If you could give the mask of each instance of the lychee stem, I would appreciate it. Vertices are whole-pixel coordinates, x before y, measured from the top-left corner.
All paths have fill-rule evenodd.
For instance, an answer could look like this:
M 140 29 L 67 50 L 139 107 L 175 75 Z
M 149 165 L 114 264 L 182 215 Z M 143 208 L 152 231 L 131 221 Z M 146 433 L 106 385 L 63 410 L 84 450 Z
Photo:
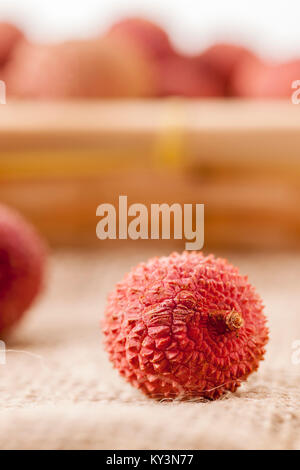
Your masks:
M 231 331 L 237 331 L 243 326 L 244 322 L 244 321 L 241 314 L 234 310 L 228 311 L 223 311 L 218 311 L 212 312 L 209 316 L 219 323 L 219 322 L 223 324 L 226 328 L 227 329 Z
M 241 314 L 235 311 L 232 311 L 228 314 L 227 314 L 225 322 L 226 322 L 226 326 L 227 326 L 229 330 L 234 331 L 238 330 L 242 327 L 244 322 L 242 317 Z

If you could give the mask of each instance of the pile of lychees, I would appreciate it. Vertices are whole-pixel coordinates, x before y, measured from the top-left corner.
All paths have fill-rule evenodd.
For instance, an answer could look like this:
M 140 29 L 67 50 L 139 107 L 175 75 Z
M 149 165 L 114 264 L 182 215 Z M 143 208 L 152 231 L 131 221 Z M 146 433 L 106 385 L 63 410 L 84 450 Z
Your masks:
M 121 98 L 178 96 L 189 97 L 219 97 L 282 98 L 291 96 L 291 82 L 300 75 L 300 59 L 285 63 L 268 63 L 256 56 L 253 52 L 242 46 L 224 43 L 217 43 L 195 55 L 185 55 L 177 51 L 162 27 L 146 19 L 133 17 L 122 20 L 114 24 L 103 35 L 87 40 L 75 40 L 57 44 L 42 44 L 29 42 L 19 29 L 9 23 L 0 23 L 0 79 L 6 81 L 8 94 L 19 98 L 52 99 L 81 98 Z

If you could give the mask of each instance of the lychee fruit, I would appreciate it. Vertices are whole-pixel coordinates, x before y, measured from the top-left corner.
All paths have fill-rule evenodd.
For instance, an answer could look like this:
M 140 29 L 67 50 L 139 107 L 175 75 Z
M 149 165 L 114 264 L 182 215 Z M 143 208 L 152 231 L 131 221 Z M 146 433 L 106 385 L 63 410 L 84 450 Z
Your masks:
M 9 58 L 14 48 L 18 42 L 22 40 L 24 36 L 20 29 L 19 29 L 14 25 L 10 23 L 4 22 L 0 22 L 0 66 L 2 66 Z
M 37 44 L 23 43 L 16 49 L 13 57 L 6 70 L 7 94 L 21 98 L 61 99 L 76 98 L 125 98 L 152 95 L 152 76 L 148 65 L 141 54 L 127 42 L 118 40 L 114 38 L 102 38 L 82 41 L 71 41 L 59 44 Z
M 158 97 L 172 95 L 186 95 L 181 91 L 185 81 L 191 82 L 190 71 L 185 72 L 186 77 L 180 78 L 182 74 L 180 69 L 178 79 L 174 78 L 174 83 L 173 85 L 172 77 L 168 78 L 168 74 L 173 74 L 174 70 L 173 63 L 173 59 L 176 61 L 177 54 L 174 49 L 168 35 L 162 27 L 153 22 L 143 18 L 135 17 L 131 17 L 120 20 L 113 25 L 108 31 L 106 37 L 110 38 L 114 38 L 122 42 L 129 43 L 143 59 L 147 64 L 152 76 L 153 90 L 152 96 Z M 179 64 L 179 68 L 182 69 L 182 64 Z M 190 84 L 188 83 L 185 88 Z
M 217 399 L 227 391 L 234 391 L 259 365 L 264 356 L 268 335 L 262 301 L 246 277 L 241 275 L 238 269 L 224 259 L 216 258 L 212 255 L 206 256 L 198 252 L 183 252 L 182 254 L 174 253 L 168 257 L 154 258 L 133 268 L 116 287 L 109 297 L 103 324 L 105 346 L 113 364 L 131 384 L 153 398 L 170 398 L 189 399 L 202 398 Z
M 233 86 L 236 96 L 252 98 L 273 99 L 291 98 L 293 90 L 292 87 L 292 82 L 300 78 L 300 60 L 294 60 L 286 63 L 269 63 L 261 61 L 247 61 L 240 65 L 236 72 L 233 82 Z
M 192 57 L 178 55 L 167 58 L 159 64 L 157 76 L 158 76 L 158 96 L 176 96 L 200 98 L 201 97 L 218 97 L 223 96 L 223 89 L 221 81 L 211 68 L 200 64 Z
M 11 328 L 15 323 L 21 319 L 25 311 L 29 308 L 39 292 L 41 288 L 44 276 L 46 253 L 45 245 L 33 227 L 16 212 L 0 204 L 0 337 L 3 337 Z
M 174 53 L 173 47 L 166 31 L 158 25 L 146 19 L 137 17 L 129 17 L 121 20 L 112 25 L 107 35 L 113 36 L 117 36 L 122 38 L 126 38 L 132 41 L 135 45 L 139 47 L 151 58 L 160 60 L 173 55 Z
M 231 88 L 231 82 L 237 68 L 242 63 L 246 60 L 252 59 L 256 57 L 253 52 L 242 46 L 229 43 L 216 43 L 208 48 L 202 53 L 198 55 L 198 59 L 201 64 L 205 64 L 211 68 L 220 78 L 222 80 L 226 96 L 232 96 L 233 92 Z

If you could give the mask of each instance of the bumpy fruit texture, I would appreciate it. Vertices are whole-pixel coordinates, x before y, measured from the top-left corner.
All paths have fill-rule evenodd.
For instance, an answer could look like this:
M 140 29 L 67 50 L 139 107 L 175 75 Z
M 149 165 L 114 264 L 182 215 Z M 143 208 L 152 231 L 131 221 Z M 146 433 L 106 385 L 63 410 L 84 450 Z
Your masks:
M 0 338 L 4 336 L 11 327 L 23 316 L 24 312 L 28 309 L 39 292 L 41 288 L 44 275 L 45 257 L 45 246 L 33 228 L 18 214 L 0 204 Z
M 264 355 L 268 336 L 262 301 L 248 281 L 236 268 L 223 259 L 194 252 L 185 252 L 181 254 L 174 253 L 167 257 L 150 259 L 147 263 L 140 264 L 127 274 L 110 295 L 103 323 L 103 328 L 106 348 L 114 365 L 131 384 L 153 398 L 175 398 L 186 399 L 202 397 L 216 399 L 227 391 L 234 391 L 257 368 Z
M 11 61 L 6 71 L 7 90 L 9 95 L 19 97 L 47 99 L 88 98 L 114 98 L 147 96 L 152 94 L 152 82 L 151 71 L 142 56 L 129 42 L 121 41 L 116 38 L 100 38 L 86 41 L 71 41 L 59 44 L 48 44 L 50 45 L 24 43 L 16 49 Z

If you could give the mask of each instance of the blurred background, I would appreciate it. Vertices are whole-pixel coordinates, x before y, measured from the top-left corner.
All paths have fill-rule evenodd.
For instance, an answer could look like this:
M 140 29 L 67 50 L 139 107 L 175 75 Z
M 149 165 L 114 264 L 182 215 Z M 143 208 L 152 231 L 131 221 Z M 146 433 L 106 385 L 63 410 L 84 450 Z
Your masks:
M 166 29 L 177 46 L 182 50 L 196 52 L 199 47 L 205 47 L 213 41 L 226 38 L 243 43 L 266 55 L 271 55 L 275 58 L 288 58 L 299 53 L 299 26 L 298 22 L 299 4 L 298 0 L 279 1 L 271 5 L 268 1 L 253 0 L 250 5 L 246 6 L 235 0 L 229 0 L 225 3 L 215 0 L 208 2 L 201 2 L 194 0 L 188 0 L 184 3 L 177 0 L 146 0 L 142 2 L 138 0 L 87 0 L 83 2 L 79 0 L 73 0 L 71 9 L 68 1 L 55 0 L 43 4 L 37 0 L 1 0 L 0 13 L 3 18 L 15 22 L 19 27 L 23 28 L 31 39 L 47 41 L 60 41 L 77 37 L 86 38 L 105 30 L 113 21 L 128 16 L 144 16 L 158 23 Z
M 297 101 L 297 83 L 292 89 L 292 83 L 300 79 L 300 36 L 297 19 L 300 8 L 297 2 L 278 2 L 270 8 L 269 2 L 254 1 L 248 8 L 236 1 L 221 2 L 133 1 L 99 1 L 74 2 L 54 1 L 46 5 L 33 0 L 1 1 L 0 12 L 0 78 L 6 85 L 6 105 L 0 109 L 0 196 L 2 201 L 17 208 L 35 223 L 52 245 L 59 246 L 100 246 L 95 234 L 97 206 L 105 201 L 117 205 L 119 195 L 127 194 L 129 203 L 205 203 L 205 249 L 219 247 L 275 249 L 299 246 L 300 218 L 298 213 L 299 189 L 300 122 Z

